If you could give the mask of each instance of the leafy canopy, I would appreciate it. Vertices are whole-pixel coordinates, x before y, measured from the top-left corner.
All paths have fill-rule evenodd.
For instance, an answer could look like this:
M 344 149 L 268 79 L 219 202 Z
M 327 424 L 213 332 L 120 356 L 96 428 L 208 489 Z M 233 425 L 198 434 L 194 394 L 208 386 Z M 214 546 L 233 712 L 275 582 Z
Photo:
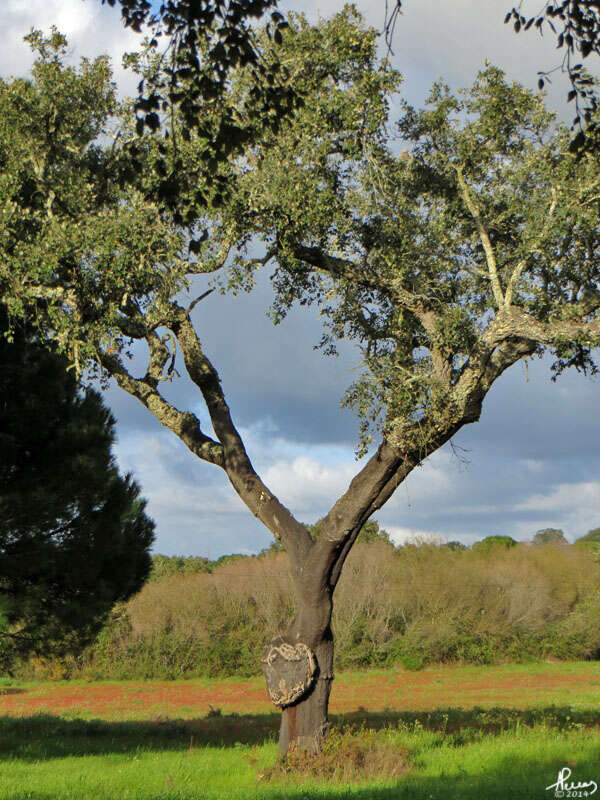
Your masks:
M 193 307 L 181 305 L 181 294 L 197 274 L 224 274 L 224 286 L 251 287 L 253 272 L 273 260 L 276 300 L 272 312 L 277 322 L 294 302 L 318 303 L 327 327 L 321 345 L 333 353 L 337 337 L 351 337 L 363 353 L 364 372 L 344 400 L 364 419 L 360 454 L 378 431 L 391 446 L 411 450 L 418 462 L 464 424 L 478 418 L 483 398 L 494 380 L 517 359 L 551 349 L 557 373 L 568 366 L 594 371 L 592 349 L 600 340 L 597 313 L 600 303 L 597 219 L 600 181 L 596 160 L 568 153 L 568 135 L 544 108 L 542 98 L 509 81 L 493 66 L 480 73 L 472 87 L 456 94 L 442 83 L 435 84 L 422 110 L 403 105 L 394 128 L 389 117 L 401 77 L 376 55 L 376 32 L 364 28 L 356 10 L 348 6 L 332 19 L 312 27 L 299 15 L 274 45 L 266 35 L 256 38 L 264 60 L 283 60 L 303 103 L 287 123 L 221 158 L 207 153 L 206 137 L 198 130 L 178 139 L 186 124 L 174 111 L 170 140 L 137 134 L 132 103 L 117 104 L 105 58 L 73 68 L 62 65 L 63 39 L 30 38 L 39 55 L 31 82 L 5 81 L 0 88 L 2 248 L 0 280 L 12 314 L 31 313 L 45 334 L 57 341 L 79 367 L 95 362 L 105 374 L 112 374 L 203 457 L 222 465 L 219 447 L 196 429 L 193 415 L 178 413 L 160 395 L 161 382 L 176 375 L 173 330 L 195 356 L 198 376 L 213 374 L 196 343 L 180 330 Z M 228 102 L 244 114 L 253 78 L 240 68 L 227 88 Z M 151 352 L 144 380 L 128 372 L 128 351 L 134 340 L 146 341 Z M 229 191 L 206 202 L 198 165 L 207 163 Z M 139 72 L 165 69 L 152 55 L 132 59 Z M 161 188 L 171 175 L 177 190 L 176 205 L 161 201 Z M 245 248 L 257 238 L 264 243 L 265 258 L 248 258 Z
M 498 549 L 509 549 L 516 546 L 517 542 L 512 537 L 505 535 L 494 535 L 483 538 L 484 539 L 474 543 L 472 549 L 481 552 L 492 552 Z
M 333 353 L 337 337 L 348 336 L 359 344 L 364 359 L 365 375 L 350 388 L 345 402 L 355 408 L 364 420 L 361 453 L 371 441 L 371 431 L 380 430 L 389 441 L 420 441 L 425 451 L 442 423 L 450 427 L 463 416 L 476 380 L 482 390 L 490 385 L 482 373 L 485 358 L 492 380 L 518 358 L 551 349 L 556 355 L 555 372 L 570 366 L 595 371 L 592 349 L 600 340 L 596 317 L 599 301 L 598 161 L 588 156 L 578 160 L 568 152 L 568 133 L 543 106 L 543 97 L 507 81 L 501 70 L 491 66 L 479 74 L 471 88 L 454 94 L 443 82 L 434 85 L 422 111 L 404 104 L 392 138 L 389 125 L 390 93 L 398 86 L 398 76 L 371 62 L 361 98 L 353 85 L 337 94 L 322 83 L 286 131 L 269 139 L 249 168 L 240 170 L 241 198 L 228 224 L 260 235 L 276 261 L 277 318 L 294 302 L 318 302 L 329 329 L 321 344 Z M 288 48 L 324 36 L 324 29 L 307 31 L 300 26 L 286 41 Z
M 588 533 L 576 540 L 576 543 L 586 544 L 593 545 L 600 544 L 600 528 L 595 528 L 587 532 Z

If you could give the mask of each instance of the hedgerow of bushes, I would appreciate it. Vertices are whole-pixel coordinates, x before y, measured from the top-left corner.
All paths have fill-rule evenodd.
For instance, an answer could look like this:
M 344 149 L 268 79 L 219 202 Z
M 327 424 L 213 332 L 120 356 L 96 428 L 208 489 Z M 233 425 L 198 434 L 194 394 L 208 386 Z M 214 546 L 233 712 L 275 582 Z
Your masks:
M 545 658 L 568 659 L 595 659 L 600 657 L 600 563 L 595 548 L 560 544 L 466 549 L 429 545 L 396 547 L 382 539 L 357 544 L 351 553 L 335 595 L 334 627 L 337 668 L 360 668 L 400 664 L 413 670 L 432 663 L 487 663 Z M 19 677 L 85 677 L 95 679 L 166 679 L 207 676 L 250 676 L 260 672 L 260 653 L 267 640 L 284 630 L 295 609 L 286 554 L 275 549 L 260 556 L 228 558 L 216 565 L 203 559 L 180 559 L 180 564 L 159 556 L 151 579 L 130 602 L 119 606 L 93 645 L 79 655 L 59 660 L 32 659 L 17 669 Z

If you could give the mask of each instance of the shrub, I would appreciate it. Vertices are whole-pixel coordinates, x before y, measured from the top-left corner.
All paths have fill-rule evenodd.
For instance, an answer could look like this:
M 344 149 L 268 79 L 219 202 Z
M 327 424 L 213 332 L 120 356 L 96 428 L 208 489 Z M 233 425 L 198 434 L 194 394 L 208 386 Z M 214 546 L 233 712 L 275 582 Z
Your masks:
M 362 728 L 358 730 L 351 727 L 344 730 L 333 729 L 324 742 L 322 751 L 317 754 L 313 754 L 306 750 L 292 750 L 283 761 L 278 762 L 261 776 L 270 781 L 285 781 L 289 775 L 295 782 L 299 776 L 324 780 L 335 780 L 341 783 L 379 778 L 383 775 L 389 778 L 399 777 L 406 773 L 409 765 L 409 752 L 388 740 L 387 732 Z
M 489 536 L 480 541 L 473 543 L 473 550 L 486 551 L 497 548 L 510 548 L 516 546 L 517 542 L 509 536 L 503 535 L 496 535 L 492 536 Z
M 561 529 L 548 528 L 537 531 L 533 540 L 534 544 L 548 544 L 553 543 L 564 544 L 568 544 L 566 537 Z
M 576 544 L 581 545 L 596 546 L 600 545 L 600 528 L 596 528 L 591 530 L 585 535 L 576 540 Z
M 559 545 L 454 549 L 429 544 L 395 547 L 383 538 L 354 546 L 336 591 L 333 626 L 336 639 L 335 668 L 359 668 L 397 664 L 411 670 L 433 663 L 489 663 L 540 658 L 587 659 L 600 657 L 600 633 L 596 623 L 600 610 L 600 564 L 589 548 Z M 166 679 L 197 676 L 253 675 L 260 671 L 259 653 L 270 638 L 284 630 L 295 609 L 286 554 L 275 550 L 256 557 L 238 557 L 213 568 L 211 572 L 182 569 L 147 583 L 139 594 L 118 608 L 93 645 L 80 655 L 59 662 L 39 661 L 23 664 L 19 676 L 84 677 L 114 679 Z

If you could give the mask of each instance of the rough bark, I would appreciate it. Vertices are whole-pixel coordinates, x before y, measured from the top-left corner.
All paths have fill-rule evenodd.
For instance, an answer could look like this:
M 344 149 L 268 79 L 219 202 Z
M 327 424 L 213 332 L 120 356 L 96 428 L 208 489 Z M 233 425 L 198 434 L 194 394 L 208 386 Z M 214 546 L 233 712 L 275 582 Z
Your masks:
M 306 695 L 295 703 L 287 707 L 283 710 L 280 728 L 279 745 L 279 757 L 285 757 L 292 749 L 303 749 L 313 753 L 318 753 L 329 730 L 328 713 L 328 706 L 333 676 L 332 672 L 333 658 L 333 640 L 330 633 L 328 638 L 324 639 L 318 650 L 318 658 L 323 674 L 318 677 L 312 690 Z
M 314 652 L 316 663 L 315 679 L 310 689 L 298 700 L 283 709 L 280 728 L 279 749 L 279 756 L 284 758 L 291 749 L 303 749 L 313 753 L 318 752 L 329 729 L 328 716 L 328 705 L 333 677 L 333 638 L 331 630 L 332 592 L 329 590 L 312 595 L 304 591 L 298 598 L 299 605 L 298 612 L 290 624 L 285 639 L 291 643 L 303 642 Z

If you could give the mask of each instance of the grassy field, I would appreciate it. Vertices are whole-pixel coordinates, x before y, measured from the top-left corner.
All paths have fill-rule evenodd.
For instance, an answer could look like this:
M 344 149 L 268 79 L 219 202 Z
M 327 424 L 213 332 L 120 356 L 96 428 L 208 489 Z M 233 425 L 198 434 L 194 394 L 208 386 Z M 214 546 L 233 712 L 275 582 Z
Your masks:
M 273 775 L 269 770 L 275 761 L 279 714 L 268 704 L 261 680 L 196 681 L 165 683 L 87 684 L 83 683 L 23 684 L 5 682 L 0 688 L 0 798 L 11 800 L 190 800 L 231 798 L 235 800 L 312 800 L 412 798 L 458 800 L 555 797 L 546 787 L 556 782 L 559 769 L 569 768 L 572 782 L 600 781 L 600 664 L 586 663 L 431 668 L 418 672 L 383 670 L 338 675 L 332 695 L 332 719 L 337 731 L 318 775 Z M 579 790 L 591 792 L 592 784 Z

